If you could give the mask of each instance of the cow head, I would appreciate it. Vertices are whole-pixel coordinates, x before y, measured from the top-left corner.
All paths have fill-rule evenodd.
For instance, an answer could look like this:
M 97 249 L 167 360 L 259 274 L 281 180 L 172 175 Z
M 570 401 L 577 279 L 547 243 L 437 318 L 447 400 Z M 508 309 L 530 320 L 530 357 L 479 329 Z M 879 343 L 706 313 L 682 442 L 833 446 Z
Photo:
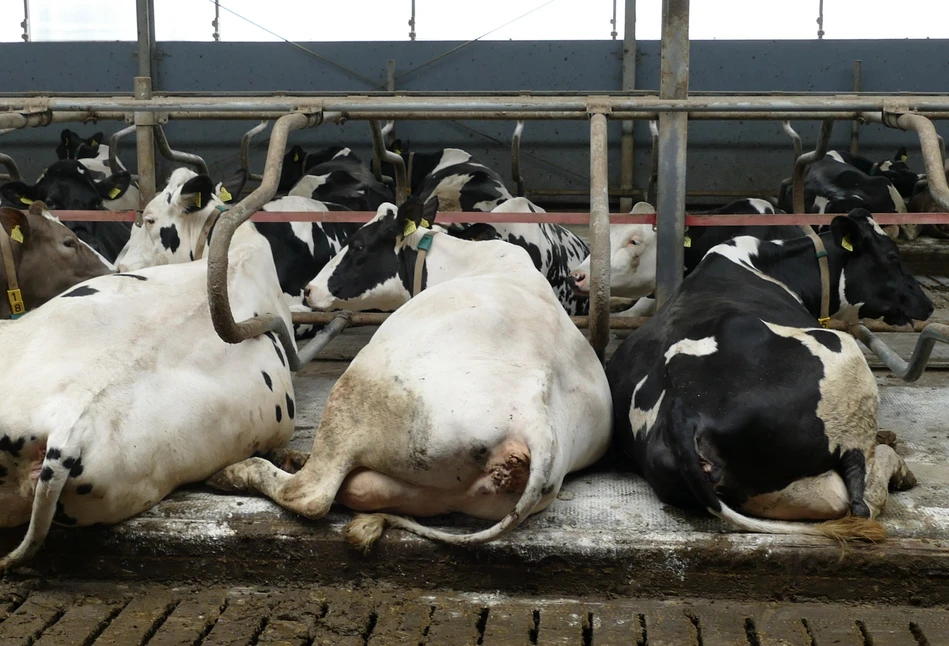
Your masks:
M 26 213 L 16 209 L 4 207 L 0 208 L 0 224 L 11 240 L 17 273 L 17 279 L 25 306 L 29 310 L 37 307 L 74 285 L 91 278 L 111 273 L 110 269 L 94 251 L 80 242 L 77 235 L 53 217 L 42 202 L 37 201 L 32 203 Z M 0 300 L 0 318 L 9 318 L 10 306 L 5 297 Z M 8 288 L 2 287 L 3 293 Z
M 287 193 L 306 175 L 307 171 L 323 163 L 338 157 L 347 157 L 359 162 L 359 158 L 348 147 L 338 146 L 332 146 L 321 150 L 315 153 L 307 153 L 301 146 L 295 145 L 284 156 L 277 193 Z
M 631 298 L 640 298 L 648 296 L 655 290 L 656 278 L 656 234 L 651 224 L 632 224 L 630 225 L 611 225 L 610 230 L 611 257 L 610 261 L 611 269 L 610 287 L 612 296 Z M 583 262 L 572 270 L 572 287 L 577 294 L 588 295 L 590 288 L 590 255 Z M 635 205 L 630 213 L 637 214 L 655 213 L 655 209 L 644 201 Z
M 423 206 L 419 200 L 411 198 L 398 208 L 389 202 L 380 206 L 375 217 L 354 233 L 342 248 L 305 288 L 306 304 L 316 309 L 324 310 L 342 308 L 362 310 L 371 309 L 394 310 L 412 297 L 408 289 L 408 256 L 417 252 L 407 244 L 406 237 L 418 228 L 433 224 L 437 209 L 437 201 L 430 201 Z
M 906 147 L 901 147 L 891 160 L 874 163 L 869 174 L 886 177 L 893 185 L 904 199 L 908 199 L 912 197 L 915 185 L 922 177 L 909 168 Z
M 218 195 L 230 196 L 235 199 L 246 176 L 240 173 L 215 185 L 208 175 L 199 175 L 188 169 L 181 168 L 174 171 L 165 188 L 150 201 L 143 213 L 143 224 L 133 228 L 129 241 L 116 260 L 117 269 L 123 272 L 150 266 L 194 261 L 194 252 L 202 229 L 208 217 L 225 202 Z
M 927 320 L 934 310 L 933 304 L 923 292 L 919 284 L 900 258 L 896 244 L 888 237 L 865 209 L 854 209 L 849 215 L 835 217 L 831 224 L 831 233 L 835 244 L 843 252 L 838 254 L 841 264 L 838 293 L 844 318 L 882 318 L 887 324 L 900 325 L 916 320 Z
M 42 201 L 50 210 L 98 210 L 103 208 L 103 200 L 116 200 L 126 193 L 131 183 L 131 176 L 124 170 L 99 181 L 95 181 L 90 171 L 80 162 L 68 160 L 54 163 L 45 170 L 35 185 L 31 186 L 23 182 L 9 182 L 0 187 L 0 197 L 3 205 L 18 208 L 36 201 Z
M 96 132 L 92 137 L 85 139 L 81 138 L 77 133 L 66 128 L 61 134 L 61 140 L 56 149 L 57 156 L 59 160 L 90 158 L 95 158 L 98 154 L 98 149 L 104 138 L 103 132 Z

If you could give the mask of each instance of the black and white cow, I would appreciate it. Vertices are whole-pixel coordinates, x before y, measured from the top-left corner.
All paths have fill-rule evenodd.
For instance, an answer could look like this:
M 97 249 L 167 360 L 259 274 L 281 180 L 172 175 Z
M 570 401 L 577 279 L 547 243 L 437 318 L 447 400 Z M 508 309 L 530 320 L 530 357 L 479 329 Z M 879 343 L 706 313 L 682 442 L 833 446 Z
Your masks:
M 21 543 L 12 553 L 0 559 L 0 573 L 21 564 L 37 552 L 53 523 L 72 527 L 116 523 L 149 509 L 178 486 L 204 479 L 227 465 L 286 444 L 294 428 L 295 398 L 285 350 L 272 333 L 234 345 L 222 341 L 212 327 L 206 286 L 208 265 L 204 261 L 182 265 L 148 268 L 132 274 L 104 275 L 79 284 L 16 321 L 0 321 L 0 343 L 17 350 L 5 357 L 0 377 L 0 527 L 29 526 Z M 271 313 L 290 326 L 290 314 L 280 295 L 269 245 L 248 223 L 238 228 L 229 249 L 228 283 L 231 306 L 239 319 Z
M 50 210 L 104 210 L 106 200 L 120 200 L 130 187 L 131 177 L 125 170 L 96 181 L 93 175 L 79 160 L 58 161 L 48 167 L 33 186 L 20 182 L 9 182 L 0 187 L 0 204 L 17 208 L 35 201 L 43 201 Z M 79 238 L 112 263 L 130 237 L 131 224 L 123 222 L 71 222 L 64 223 L 76 233 Z
M 394 194 L 390 188 L 376 179 L 366 164 L 346 148 L 327 161 L 308 167 L 305 174 L 291 188 L 289 195 L 301 196 L 324 202 L 332 202 L 353 211 L 375 211 L 380 205 L 394 200 Z
M 453 148 L 448 148 L 438 153 L 414 153 L 412 168 L 413 180 L 412 193 L 425 202 L 433 198 L 439 199 L 439 211 L 475 211 L 488 212 L 513 197 L 498 174 L 465 151 Z M 419 178 L 419 183 L 415 185 L 415 178 Z
M 57 158 L 60 160 L 76 160 L 86 158 L 94 158 L 98 156 L 99 149 L 104 139 L 104 133 L 98 132 L 87 138 L 83 138 L 77 133 L 68 129 L 64 129 L 61 134 L 60 142 L 56 149 Z M 106 154 L 109 148 L 106 146 Z
M 336 158 L 353 158 L 358 162 L 358 158 L 348 147 L 338 146 L 332 146 L 321 150 L 315 153 L 307 153 L 301 146 L 297 145 L 285 154 L 277 191 L 278 195 L 286 194 L 296 185 L 309 169 Z
M 60 160 L 70 159 L 79 161 L 88 170 L 93 181 L 99 182 L 108 178 L 113 174 L 109 163 L 110 146 L 101 144 L 104 134 L 100 132 L 87 139 L 80 138 L 78 134 L 68 129 L 61 134 L 61 141 L 56 151 Z M 111 198 L 107 196 L 103 198 L 103 209 L 113 211 L 121 211 L 138 210 L 140 206 L 140 191 L 133 180 L 127 189 L 115 198 Z M 116 159 L 120 171 L 126 170 L 121 161 Z
M 201 234 L 209 217 L 227 207 L 219 196 L 221 184 L 215 185 L 210 178 L 182 168 L 174 171 L 167 185 L 147 206 L 143 214 L 143 225 L 133 229 L 129 242 L 116 261 L 119 272 L 129 272 L 144 267 L 193 261 Z M 260 223 L 253 225 L 270 243 L 279 282 L 291 311 L 311 311 L 303 303 L 303 288 L 340 249 L 350 234 L 359 228 L 359 223 L 327 223 L 292 222 L 288 223 Z M 263 211 L 328 211 L 327 206 L 314 200 L 297 196 L 284 196 L 265 205 Z M 237 186 L 227 188 L 227 179 L 224 183 L 227 195 L 237 195 Z M 310 329 L 301 328 L 296 331 L 301 335 Z
M 924 177 L 911 169 L 908 165 L 908 155 L 905 147 L 901 147 L 891 159 L 875 162 L 865 157 L 844 151 L 828 151 L 830 155 L 839 157 L 841 161 L 856 167 L 868 175 L 885 177 L 890 181 L 905 200 L 909 200 L 913 194 L 916 183 Z
M 651 320 L 625 340 L 606 366 L 614 401 L 615 444 L 628 463 L 647 480 L 662 501 L 679 507 L 705 509 L 743 530 L 770 533 L 829 535 L 840 538 L 880 537 L 883 528 L 872 522 L 886 503 L 888 487 L 907 488 L 916 482 L 903 461 L 889 446 L 876 446 L 878 394 L 875 380 L 853 336 L 819 326 L 821 283 L 815 246 L 808 237 L 770 242 L 741 236 L 713 248 L 668 303 Z M 829 232 L 820 235 L 828 253 L 830 310 L 834 318 L 852 321 L 868 316 L 896 325 L 929 318 L 934 307 L 899 258 L 896 247 L 864 209 L 834 218 Z M 855 518 L 817 525 L 785 522 L 792 520 L 835 520 L 850 514 Z

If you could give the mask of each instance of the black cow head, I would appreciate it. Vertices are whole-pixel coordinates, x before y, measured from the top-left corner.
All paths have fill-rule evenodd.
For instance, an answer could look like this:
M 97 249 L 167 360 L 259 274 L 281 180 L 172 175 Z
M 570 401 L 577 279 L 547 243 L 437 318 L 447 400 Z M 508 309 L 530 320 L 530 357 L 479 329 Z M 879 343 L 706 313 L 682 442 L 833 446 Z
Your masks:
M 85 139 L 79 136 L 76 132 L 66 129 L 61 134 L 61 139 L 60 144 L 56 147 L 56 152 L 59 160 L 93 158 L 98 157 L 98 147 L 102 143 L 104 136 L 102 132 L 97 132 L 92 137 Z
M 842 309 L 848 306 L 856 308 L 858 318 L 882 318 L 887 324 L 900 325 L 916 320 L 926 320 L 933 312 L 933 304 L 923 292 L 919 284 L 900 258 L 896 244 L 888 237 L 865 209 L 855 209 L 846 216 L 835 217 L 831 224 L 831 231 L 835 245 L 843 250 L 839 289 Z
M 288 193 L 309 170 L 331 160 L 344 151 L 348 151 L 345 156 L 359 162 L 359 158 L 347 148 L 342 146 L 331 146 L 314 153 L 308 153 L 300 146 L 296 144 L 284 157 L 277 193 Z
M 912 197 L 915 186 L 920 179 L 919 175 L 909 168 L 906 147 L 901 147 L 894 156 L 893 159 L 875 163 L 868 174 L 882 176 L 887 178 L 897 190 L 901 196 L 907 199 Z
M 305 290 L 307 305 L 324 310 L 339 307 L 362 310 L 369 309 L 393 310 L 410 299 L 410 294 L 406 286 L 412 278 L 408 274 L 418 251 L 406 243 L 406 239 L 420 227 L 432 226 L 437 210 L 437 201 L 430 201 L 424 205 L 417 198 L 411 198 L 397 209 L 392 203 L 380 206 L 375 217 L 354 233 L 340 251 L 309 284 Z
M 34 201 L 42 201 L 52 210 L 96 210 L 104 208 L 102 201 L 119 199 L 129 188 L 132 179 L 128 172 L 121 171 L 96 183 L 89 170 L 79 162 L 70 160 L 56 162 L 48 167 L 35 185 L 31 186 L 23 182 L 9 182 L 0 187 L 0 196 L 4 205 L 16 207 L 30 204 Z

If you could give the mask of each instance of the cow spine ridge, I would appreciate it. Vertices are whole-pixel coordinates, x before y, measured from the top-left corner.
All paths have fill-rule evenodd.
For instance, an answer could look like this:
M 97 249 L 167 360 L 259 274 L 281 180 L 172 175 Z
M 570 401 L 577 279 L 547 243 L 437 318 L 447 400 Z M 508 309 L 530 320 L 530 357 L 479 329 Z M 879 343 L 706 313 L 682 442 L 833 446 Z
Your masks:
M 676 397 L 671 413 L 673 449 L 684 470 L 682 474 L 692 492 L 709 513 L 744 531 L 769 534 L 825 536 L 840 541 L 861 540 L 871 542 L 880 542 L 886 538 L 886 530 L 880 523 L 872 519 L 853 516 L 817 523 L 792 522 L 762 519 L 746 516 L 726 505 L 717 495 L 702 470 L 695 438 L 700 429 L 700 421 L 694 416 L 689 416 L 685 411 L 685 403 Z
M 60 497 L 71 470 L 61 463 L 48 458 L 44 458 L 41 472 L 35 488 L 31 516 L 26 534 L 20 544 L 10 553 L 0 560 L 0 574 L 18 566 L 32 558 L 42 545 L 50 530 Z M 49 478 L 44 477 L 46 473 L 50 474 Z
M 487 543 L 502 536 L 515 528 L 528 517 L 545 496 L 545 488 L 551 477 L 555 458 L 555 448 L 549 434 L 545 434 L 541 446 L 535 444 L 536 439 L 529 436 L 526 440 L 531 456 L 528 481 L 514 509 L 494 525 L 484 530 L 469 534 L 456 534 L 439 530 L 423 525 L 412 519 L 390 514 L 360 514 L 344 527 L 343 535 L 352 546 L 367 553 L 374 542 L 379 539 L 386 524 L 390 526 L 412 532 L 424 538 L 454 545 L 473 545 Z

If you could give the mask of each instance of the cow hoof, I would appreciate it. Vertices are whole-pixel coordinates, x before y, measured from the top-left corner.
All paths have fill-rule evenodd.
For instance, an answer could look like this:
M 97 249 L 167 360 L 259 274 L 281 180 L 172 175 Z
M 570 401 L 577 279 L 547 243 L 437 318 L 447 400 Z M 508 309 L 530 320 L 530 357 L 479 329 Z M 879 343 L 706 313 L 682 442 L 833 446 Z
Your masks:
M 869 507 L 864 501 L 860 500 L 861 501 L 856 501 L 851 504 L 851 514 L 856 517 L 865 518 L 869 519 L 871 517 L 871 513 Z
M 364 554 L 368 554 L 372 546 L 382 535 L 385 525 L 385 520 L 383 516 L 376 514 L 357 514 L 343 529 L 343 536 L 350 545 L 359 550 Z
M 889 485 L 891 490 L 898 491 L 904 491 L 915 487 L 917 483 L 917 479 L 910 469 L 904 464 L 897 470 L 896 470 L 891 478 Z
M 232 465 L 215 474 L 205 481 L 206 485 L 221 491 L 234 492 L 244 491 L 246 488 L 246 481 L 240 474 L 239 465 Z
M 876 435 L 876 443 L 889 446 L 894 447 L 896 443 L 897 439 L 896 434 L 891 431 L 878 431 Z
M 292 474 L 298 472 L 305 465 L 309 458 L 309 454 L 298 450 L 279 448 L 281 449 L 275 449 L 266 455 L 265 458 L 279 468 Z

